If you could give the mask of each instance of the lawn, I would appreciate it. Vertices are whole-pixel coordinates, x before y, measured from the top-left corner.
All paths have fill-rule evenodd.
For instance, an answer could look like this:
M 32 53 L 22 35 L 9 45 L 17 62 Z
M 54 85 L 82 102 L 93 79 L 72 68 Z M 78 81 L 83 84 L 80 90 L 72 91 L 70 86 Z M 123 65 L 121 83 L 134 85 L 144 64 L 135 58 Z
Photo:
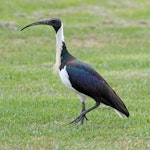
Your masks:
M 124 1 L 118 0 L 95 0 L 79 1 L 71 0 L 53 1 L 43 0 L 31 1 L 27 0 L 21 1 L 17 0 L 9 1 L 1 0 L 0 11 L 0 86 L 0 149 L 5 150 L 18 150 L 23 149 L 30 150 L 79 150 L 84 149 L 89 150 L 94 149 L 99 150 L 121 149 L 146 150 L 150 149 L 150 14 L 150 4 L 149 0 L 128 0 Z M 97 109 L 87 115 L 89 121 L 85 121 L 85 125 L 76 124 L 68 125 L 69 122 L 79 115 L 81 108 L 81 104 L 76 94 L 68 90 L 61 82 L 58 75 L 54 74 L 53 67 L 55 60 L 55 33 L 52 28 L 45 26 L 35 26 L 21 32 L 20 29 L 30 23 L 44 19 L 55 17 L 61 18 L 64 24 L 65 40 L 68 50 L 77 58 L 89 64 L 101 74 L 113 88 L 123 100 L 130 112 L 130 117 L 122 119 L 110 109 L 102 105 Z M 87 108 L 95 104 L 92 99 L 87 99 L 86 104 Z

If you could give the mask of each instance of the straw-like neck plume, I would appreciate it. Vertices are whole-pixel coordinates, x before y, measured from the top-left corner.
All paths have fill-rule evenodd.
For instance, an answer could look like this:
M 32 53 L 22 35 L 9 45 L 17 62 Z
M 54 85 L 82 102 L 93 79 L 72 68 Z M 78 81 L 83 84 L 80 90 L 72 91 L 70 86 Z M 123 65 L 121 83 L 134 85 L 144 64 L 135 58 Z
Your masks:
M 63 24 L 61 24 L 61 26 L 59 30 L 57 31 L 56 36 L 56 62 L 54 67 L 57 72 L 59 69 L 59 67 L 61 63 L 61 55 L 64 39 Z

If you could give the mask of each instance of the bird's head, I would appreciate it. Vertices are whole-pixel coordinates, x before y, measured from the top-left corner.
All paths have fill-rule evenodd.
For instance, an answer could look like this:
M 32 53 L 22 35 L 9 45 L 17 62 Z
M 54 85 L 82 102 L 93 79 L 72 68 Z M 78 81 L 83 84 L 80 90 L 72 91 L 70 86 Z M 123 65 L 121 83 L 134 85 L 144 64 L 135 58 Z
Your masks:
M 53 27 L 55 29 L 56 33 L 57 33 L 57 32 L 60 28 L 62 24 L 60 19 L 58 18 L 51 18 L 53 19 L 44 20 L 32 23 L 22 28 L 21 31 L 25 29 L 26 28 L 31 27 L 29 26 L 40 25 L 49 25 Z

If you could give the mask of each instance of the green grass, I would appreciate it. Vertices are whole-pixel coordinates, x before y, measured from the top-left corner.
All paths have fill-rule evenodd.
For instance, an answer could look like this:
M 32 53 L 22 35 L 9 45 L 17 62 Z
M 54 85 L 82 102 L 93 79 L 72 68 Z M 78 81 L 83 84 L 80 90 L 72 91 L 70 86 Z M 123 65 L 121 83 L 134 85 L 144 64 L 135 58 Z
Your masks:
M 0 23 L 0 119 L 0 149 L 4 150 L 29 149 L 61 149 L 72 150 L 89 149 L 126 149 L 145 150 L 150 149 L 150 52 L 150 5 L 149 0 L 139 1 L 141 0 L 123 1 L 119 0 L 115 1 L 97 0 L 77 1 L 73 0 L 69 1 L 64 0 L 60 1 L 49 1 L 45 0 L 41 1 L 33 1 L 25 0 L 24 2 L 19 0 L 7 1 L 1 0 L 0 11 L 1 16 Z M 64 21 L 65 40 L 68 48 L 71 53 L 78 58 L 88 63 L 98 71 L 118 93 L 130 111 L 130 118 L 121 119 L 116 115 L 112 109 L 106 109 L 102 104 L 99 108 L 88 114 L 89 121 L 82 126 L 78 125 L 67 125 L 70 121 L 79 115 L 81 108 L 80 102 L 75 94 L 71 92 L 62 85 L 59 77 L 54 74 L 53 67 L 55 60 L 55 32 L 49 26 L 39 26 L 33 27 L 22 32 L 19 30 L 25 25 L 42 19 L 54 17 L 52 16 L 58 16 Z M 88 99 L 86 105 L 90 107 L 95 104 L 93 100 Z

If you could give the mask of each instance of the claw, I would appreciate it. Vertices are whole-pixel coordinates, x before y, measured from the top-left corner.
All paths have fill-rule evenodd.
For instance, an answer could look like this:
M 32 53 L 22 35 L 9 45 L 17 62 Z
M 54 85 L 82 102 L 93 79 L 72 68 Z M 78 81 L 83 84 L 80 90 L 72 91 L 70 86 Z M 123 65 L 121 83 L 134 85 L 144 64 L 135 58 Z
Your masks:
M 84 116 L 87 121 L 89 121 L 89 119 L 85 116 Z
M 88 122 L 88 119 L 85 114 L 82 114 L 80 115 L 75 119 L 68 124 L 77 123 L 80 121 L 81 121 L 81 125 L 83 125 L 84 121 L 85 118 Z

